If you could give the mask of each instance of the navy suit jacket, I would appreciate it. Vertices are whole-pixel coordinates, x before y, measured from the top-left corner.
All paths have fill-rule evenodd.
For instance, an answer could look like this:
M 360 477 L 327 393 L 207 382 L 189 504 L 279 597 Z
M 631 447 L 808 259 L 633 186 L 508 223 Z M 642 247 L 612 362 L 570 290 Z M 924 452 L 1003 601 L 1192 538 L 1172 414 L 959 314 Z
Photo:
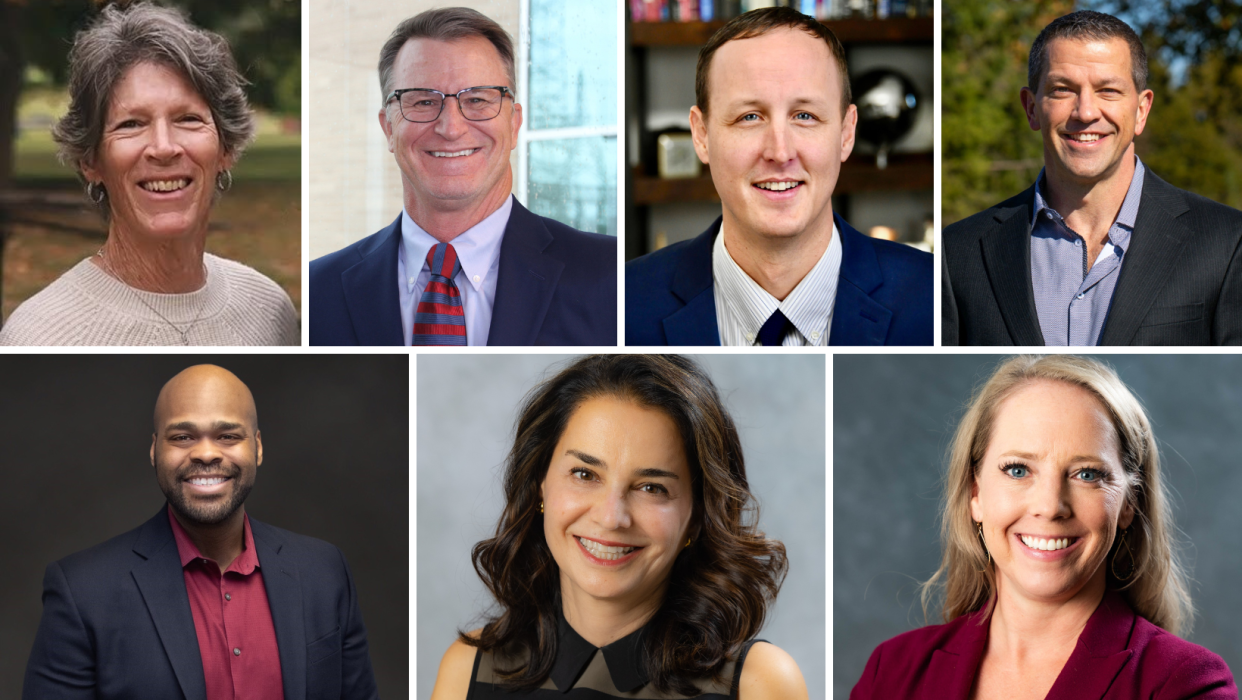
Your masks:
M 24 700 L 206 700 L 203 667 L 178 551 L 165 507 L 139 528 L 49 565 L 44 578 L 43 613 L 26 672 L 23 693 Z M 278 642 L 285 700 L 372 700 L 378 698 L 357 598 L 349 569 L 339 549 L 325 542 L 286 531 L 249 518 Z
M 843 251 L 829 339 L 830 345 L 933 345 L 933 256 L 902 244 L 870 238 L 856 231 L 837 214 L 833 214 Z M 703 234 L 631 261 L 626 265 L 626 345 L 645 346 L 680 345 L 720 345 L 713 286 L 712 249 L 723 219 L 718 219 Z
M 488 338 L 488 346 L 549 345 L 616 345 L 616 238 L 578 231 L 556 221 L 531 213 L 515 199 L 501 244 L 497 285 Z M 404 345 L 403 331 L 397 283 L 398 245 L 401 239 L 401 216 L 392 224 L 368 237 L 310 263 L 309 345 Z

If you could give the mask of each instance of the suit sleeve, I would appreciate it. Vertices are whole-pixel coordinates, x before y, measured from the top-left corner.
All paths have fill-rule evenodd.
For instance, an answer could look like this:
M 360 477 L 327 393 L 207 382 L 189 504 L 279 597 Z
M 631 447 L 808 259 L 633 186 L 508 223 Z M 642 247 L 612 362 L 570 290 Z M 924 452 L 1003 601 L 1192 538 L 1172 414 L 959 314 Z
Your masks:
M 1216 345 L 1242 345 L 1242 244 L 1234 252 L 1224 280 L 1216 310 L 1212 342 Z
M 43 612 L 34 645 L 27 665 L 22 694 L 23 700 L 93 700 L 96 696 L 96 670 L 94 649 L 84 623 L 79 613 L 67 580 L 58 563 L 52 563 L 46 570 L 43 585 Z
M 342 621 L 342 700 L 378 700 L 378 693 L 370 659 L 365 629 L 352 576 L 343 554 L 338 551 L 348 588 L 348 607 L 346 619 Z

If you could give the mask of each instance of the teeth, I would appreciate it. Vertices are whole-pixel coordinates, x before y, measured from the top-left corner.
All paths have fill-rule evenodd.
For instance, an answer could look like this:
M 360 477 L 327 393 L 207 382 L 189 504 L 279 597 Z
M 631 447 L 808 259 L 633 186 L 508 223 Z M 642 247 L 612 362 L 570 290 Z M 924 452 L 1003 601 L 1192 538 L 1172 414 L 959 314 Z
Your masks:
M 756 186 L 762 189 L 766 189 L 772 191 L 783 191 L 797 186 L 802 183 L 798 181 L 788 181 L 786 182 L 772 182 L 756 183 Z
M 1091 142 L 1098 141 L 1101 136 L 1097 134 L 1069 134 L 1069 139 L 1081 142 Z
M 456 152 L 432 152 L 432 156 L 443 158 L 449 158 L 465 156 L 469 155 L 474 152 L 475 149 L 468 149 Z
M 1068 547 L 1070 540 L 1067 538 L 1058 538 L 1050 539 L 1038 538 L 1022 535 L 1021 539 L 1024 544 L 1031 548 L 1046 551 L 1055 551 Z
M 610 561 L 616 560 L 635 550 L 635 547 L 627 547 L 605 546 L 591 540 L 579 537 L 578 540 L 587 550 L 591 554 L 597 558 Z
M 162 192 L 168 192 L 178 190 L 188 186 L 189 181 L 183 178 L 175 180 L 151 181 L 141 183 L 141 187 L 149 191 Z
M 216 485 L 222 483 L 226 480 L 224 477 L 197 477 L 189 479 L 189 480 L 192 485 L 205 486 Z

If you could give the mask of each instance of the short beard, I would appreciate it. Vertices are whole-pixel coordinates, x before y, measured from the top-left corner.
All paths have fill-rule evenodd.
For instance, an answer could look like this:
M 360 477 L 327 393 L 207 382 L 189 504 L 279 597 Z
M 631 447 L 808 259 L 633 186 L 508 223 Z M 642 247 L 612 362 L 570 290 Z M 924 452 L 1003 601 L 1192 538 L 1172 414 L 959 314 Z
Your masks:
M 234 515 L 244 502 L 253 486 L 253 480 L 246 482 L 239 480 L 242 470 L 234 464 L 224 468 L 209 468 L 197 463 L 177 470 L 171 486 L 160 484 L 168 502 L 176 514 L 186 521 L 203 526 L 214 526 L 224 522 Z M 194 506 L 184 493 L 184 480 L 196 473 L 206 473 L 210 471 L 216 473 L 224 472 L 234 481 L 233 496 L 227 501 L 206 506 Z

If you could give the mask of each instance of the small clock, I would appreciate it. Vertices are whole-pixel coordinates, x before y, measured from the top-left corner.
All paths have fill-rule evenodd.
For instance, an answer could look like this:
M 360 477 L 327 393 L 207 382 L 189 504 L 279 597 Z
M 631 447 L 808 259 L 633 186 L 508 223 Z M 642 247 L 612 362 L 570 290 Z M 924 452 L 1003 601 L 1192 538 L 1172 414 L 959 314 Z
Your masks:
M 690 178 L 698 177 L 701 173 L 701 164 L 695 151 L 692 136 L 687 133 L 682 134 L 664 134 L 659 136 L 657 140 L 657 157 L 659 176 L 667 179 Z

